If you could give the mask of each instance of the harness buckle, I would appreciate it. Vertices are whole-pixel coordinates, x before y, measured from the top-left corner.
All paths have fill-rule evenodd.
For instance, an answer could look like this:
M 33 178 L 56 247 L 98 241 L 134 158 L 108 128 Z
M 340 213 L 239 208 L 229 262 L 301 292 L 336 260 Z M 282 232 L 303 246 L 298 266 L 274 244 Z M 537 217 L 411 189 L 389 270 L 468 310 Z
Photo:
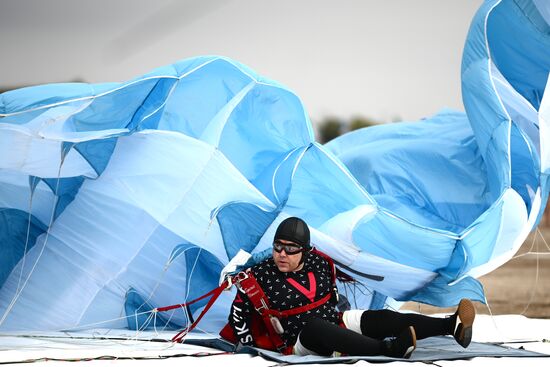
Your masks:
M 235 276 L 237 282 L 239 282 L 245 279 L 249 278 L 248 272 L 242 271 Z
M 235 275 L 236 276 L 231 277 L 231 282 L 239 289 L 243 291 L 242 285 L 241 282 L 249 278 L 249 274 L 247 272 L 243 271 L 240 272 Z
M 227 285 L 224 290 L 226 290 L 224 291 L 230 290 L 234 283 L 233 281 L 233 277 L 229 276 L 226 277 Z
M 285 331 L 279 319 L 279 318 L 270 315 L 269 319 L 273 327 L 273 328 L 277 334 L 282 335 L 284 332 Z

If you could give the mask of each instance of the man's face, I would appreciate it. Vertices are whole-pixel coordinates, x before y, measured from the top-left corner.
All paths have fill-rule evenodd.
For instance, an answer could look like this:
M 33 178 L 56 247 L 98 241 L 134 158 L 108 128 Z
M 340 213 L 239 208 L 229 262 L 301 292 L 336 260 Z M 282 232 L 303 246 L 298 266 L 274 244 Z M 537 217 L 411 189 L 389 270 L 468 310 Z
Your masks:
M 276 240 L 274 243 L 274 247 L 272 251 L 272 255 L 275 263 L 278 268 L 280 272 L 292 272 L 300 270 L 303 268 L 303 263 L 299 263 L 303 255 L 301 246 L 291 241 L 283 240 Z M 280 252 L 276 251 L 281 248 Z M 288 253 L 286 249 L 289 249 Z

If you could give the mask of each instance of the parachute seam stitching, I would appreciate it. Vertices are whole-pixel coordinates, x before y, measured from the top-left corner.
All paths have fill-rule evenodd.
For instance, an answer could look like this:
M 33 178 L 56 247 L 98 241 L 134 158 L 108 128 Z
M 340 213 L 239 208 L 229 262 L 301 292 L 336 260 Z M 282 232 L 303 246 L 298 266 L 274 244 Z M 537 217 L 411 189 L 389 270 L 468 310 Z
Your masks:
M 275 179 L 280 168 L 283 164 L 293 153 L 303 147 L 297 147 L 293 149 L 292 149 L 285 157 L 281 163 L 276 168 L 272 177 L 272 191 L 278 203 L 280 200 L 277 194 L 275 186 Z M 294 173 L 294 169 L 293 168 L 293 172 L 292 177 Z
M 293 169 L 291 176 L 291 185 L 298 167 L 300 164 L 304 156 L 307 151 L 311 146 L 311 145 L 312 144 L 308 145 L 300 155 Z
M 128 83 L 116 88 L 107 91 L 96 95 L 82 97 L 65 100 L 46 105 L 24 110 L 18 111 L 12 113 L 4 114 L 0 114 L 0 117 L 8 117 L 25 113 L 29 112 L 33 112 L 39 110 L 46 109 L 69 103 L 94 99 L 113 93 L 119 90 L 133 85 L 140 82 L 149 80 L 158 79 L 162 79 L 166 78 L 171 79 L 178 79 L 174 76 L 157 76 L 155 77 L 148 77 L 131 82 Z
M 484 31 L 485 51 L 487 55 L 487 67 L 489 76 L 489 80 L 492 88 L 496 96 L 500 106 L 507 118 L 508 126 L 508 144 L 507 148 L 508 158 L 508 176 L 510 179 L 509 185 L 507 185 L 507 189 L 511 184 L 511 120 L 510 116 L 503 103 L 500 95 L 498 92 L 494 83 L 492 69 L 491 65 L 494 64 L 492 60 L 491 53 L 489 48 L 488 39 L 488 20 L 489 16 L 493 11 L 497 5 L 501 3 L 501 1 L 493 5 L 487 13 L 485 17 L 484 26 Z
M 140 126 L 143 122 L 144 121 L 150 117 L 155 114 L 160 110 L 166 105 L 167 101 L 170 97 L 178 84 L 179 81 L 178 79 L 178 82 L 174 83 L 169 92 L 166 98 L 160 106 L 149 114 L 144 117 L 136 124 L 136 128 Z
M 460 235 L 452 233 L 447 233 L 443 231 L 432 228 L 425 227 L 411 222 L 408 220 L 399 216 L 383 207 L 379 207 L 379 211 L 384 214 L 388 216 L 406 223 L 414 227 L 418 228 L 427 232 L 432 233 L 438 234 L 452 239 L 459 240 L 461 239 Z

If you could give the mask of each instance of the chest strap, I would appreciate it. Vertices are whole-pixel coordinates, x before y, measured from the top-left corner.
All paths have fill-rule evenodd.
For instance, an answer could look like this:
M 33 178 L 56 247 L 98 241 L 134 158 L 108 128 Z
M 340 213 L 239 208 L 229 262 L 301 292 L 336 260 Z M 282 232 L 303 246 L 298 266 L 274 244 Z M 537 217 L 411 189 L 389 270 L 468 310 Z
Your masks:
M 272 316 L 279 318 L 283 318 L 303 313 L 316 308 L 322 305 L 330 300 L 333 295 L 329 293 L 322 298 L 312 303 L 307 304 L 303 306 L 281 311 L 270 309 L 263 311 Z
M 284 332 L 281 328 L 277 328 L 273 325 L 280 325 L 277 320 L 273 320 L 273 318 L 284 318 L 303 313 L 316 308 L 328 302 L 333 297 L 331 293 L 314 302 L 298 307 L 282 311 L 271 309 L 269 303 L 268 299 L 258 282 L 252 273 L 248 272 L 243 272 L 236 275 L 235 283 L 247 296 L 255 309 L 262 318 L 271 339 L 279 351 L 284 350 L 287 346 L 280 336 Z
M 285 341 L 281 337 L 279 332 L 284 332 L 281 330 L 277 331 L 274 325 L 278 324 L 271 321 L 273 317 L 266 311 L 270 311 L 269 302 L 267 297 L 255 278 L 251 272 L 240 272 L 234 279 L 236 286 L 244 292 L 247 296 L 255 309 L 261 317 L 265 327 L 274 346 L 279 352 L 284 353 L 287 348 Z
M 241 273 L 236 277 L 238 277 L 235 282 L 243 291 L 248 297 L 258 313 L 263 316 L 264 314 L 275 317 L 284 318 L 303 313 L 318 307 L 329 301 L 332 296 L 330 293 L 316 301 L 302 306 L 280 311 L 272 309 L 269 306 L 268 299 L 263 290 L 252 273 Z

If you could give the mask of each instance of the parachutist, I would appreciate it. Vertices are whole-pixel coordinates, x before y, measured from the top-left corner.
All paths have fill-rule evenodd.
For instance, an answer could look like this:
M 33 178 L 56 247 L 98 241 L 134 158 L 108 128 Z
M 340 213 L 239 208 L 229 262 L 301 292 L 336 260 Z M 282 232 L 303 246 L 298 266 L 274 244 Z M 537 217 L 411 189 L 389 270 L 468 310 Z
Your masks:
M 416 314 L 407 314 L 386 310 L 348 310 L 338 313 L 338 296 L 335 288 L 336 272 L 334 264 L 328 256 L 312 248 L 310 242 L 310 233 L 307 224 L 298 217 L 286 218 L 278 227 L 273 240 L 272 256 L 249 269 L 246 276 L 241 276 L 228 324 L 221 332 L 222 337 L 234 342 L 278 351 L 286 354 L 327 356 L 341 354 L 362 356 L 383 355 L 399 358 L 409 358 L 416 347 L 416 340 L 439 335 L 453 335 L 458 344 L 466 348 L 470 344 L 475 313 L 475 308 L 470 300 L 465 299 L 461 301 L 455 314 L 442 318 Z

